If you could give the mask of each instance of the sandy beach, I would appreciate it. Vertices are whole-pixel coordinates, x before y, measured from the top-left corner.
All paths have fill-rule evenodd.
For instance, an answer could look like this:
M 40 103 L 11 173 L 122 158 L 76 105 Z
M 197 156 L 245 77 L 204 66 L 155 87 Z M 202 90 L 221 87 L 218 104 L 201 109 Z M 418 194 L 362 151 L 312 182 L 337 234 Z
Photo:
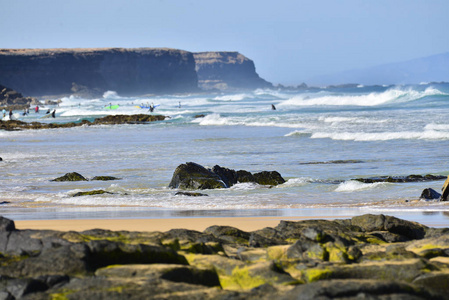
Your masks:
M 178 218 L 156 219 L 82 219 L 60 220 L 29 220 L 15 221 L 16 229 L 25 229 L 71 231 L 80 231 L 97 228 L 118 231 L 167 231 L 171 229 L 180 228 L 201 231 L 212 225 L 223 225 L 235 227 L 245 231 L 251 231 L 261 229 L 267 227 L 275 227 L 282 220 L 287 220 L 296 221 L 310 219 L 336 219 L 336 217 L 329 217 L 318 216 L 314 217 L 233 217 L 205 218 Z M 347 218 L 339 216 L 338 218 Z

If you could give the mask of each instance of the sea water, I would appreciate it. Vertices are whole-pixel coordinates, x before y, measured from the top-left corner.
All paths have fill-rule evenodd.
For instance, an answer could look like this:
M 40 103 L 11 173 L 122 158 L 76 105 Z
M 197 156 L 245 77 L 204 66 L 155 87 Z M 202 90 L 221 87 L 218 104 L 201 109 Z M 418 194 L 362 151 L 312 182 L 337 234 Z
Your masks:
M 449 175 L 449 84 L 433 83 L 402 86 L 362 86 L 346 88 L 318 88 L 299 90 L 258 90 L 241 93 L 208 93 L 143 97 L 122 97 L 111 90 L 95 100 L 66 96 L 58 106 L 44 106 L 38 114 L 33 111 L 19 119 L 26 122 L 73 122 L 118 114 L 159 114 L 167 116 L 167 120 L 143 124 L 85 126 L 60 129 L 0 131 L 0 203 L 1 214 L 14 219 L 105 218 L 195 216 L 284 216 L 307 215 L 345 216 L 364 213 L 409 214 L 429 215 L 449 226 L 449 204 L 442 202 L 418 200 L 423 189 L 430 187 L 440 192 L 444 181 L 404 183 L 363 183 L 353 180 L 360 177 L 423 175 L 428 174 Z M 242 183 L 226 189 L 200 191 L 208 196 L 199 197 L 179 196 L 168 185 L 177 166 L 186 162 L 195 162 L 207 167 L 219 166 L 254 172 L 277 170 L 287 182 L 273 188 L 249 183 Z M 56 182 L 50 181 L 69 172 L 77 172 L 88 178 L 104 175 L 122 178 L 114 181 Z M 112 193 L 92 196 L 72 197 L 76 192 L 102 189 Z M 44 118 L 47 109 L 56 110 L 56 118 Z M 158 105 L 153 113 L 138 106 Z M 111 111 L 106 107 L 118 104 L 119 108 Z

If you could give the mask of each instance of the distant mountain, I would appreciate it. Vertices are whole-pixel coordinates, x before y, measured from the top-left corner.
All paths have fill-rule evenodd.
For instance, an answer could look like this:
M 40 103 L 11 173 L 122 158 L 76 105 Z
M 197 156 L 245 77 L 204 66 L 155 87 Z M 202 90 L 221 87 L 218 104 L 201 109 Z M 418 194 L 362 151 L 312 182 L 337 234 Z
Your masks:
M 383 84 L 415 84 L 423 82 L 439 82 L 444 81 L 449 82 L 449 52 L 402 62 L 386 64 L 367 68 L 352 70 L 326 75 L 314 77 L 307 81 L 307 83 L 323 85 L 351 83 L 357 83 L 366 85 Z

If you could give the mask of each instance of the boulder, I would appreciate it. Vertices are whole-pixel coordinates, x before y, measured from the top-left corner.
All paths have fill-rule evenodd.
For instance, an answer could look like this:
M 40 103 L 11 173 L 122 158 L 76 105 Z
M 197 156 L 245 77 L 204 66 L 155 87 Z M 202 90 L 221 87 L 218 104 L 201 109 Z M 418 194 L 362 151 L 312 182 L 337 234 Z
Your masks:
M 425 188 L 421 194 L 420 199 L 431 200 L 436 199 L 440 199 L 441 195 L 442 194 L 440 194 L 431 188 Z
M 442 190 L 441 201 L 446 201 L 448 200 L 449 192 L 449 176 L 448 176 L 445 182 L 444 182 Z
M 188 163 L 180 165 L 176 168 L 169 186 L 170 188 L 191 189 L 201 189 L 224 188 L 228 188 L 238 183 L 252 182 L 264 185 L 268 185 L 272 186 L 284 183 L 285 181 L 279 173 L 275 171 L 264 171 L 253 175 L 249 171 L 241 170 L 237 171 L 216 165 L 212 169 L 208 169 L 198 164 L 189 161 Z
M 260 184 L 261 185 L 266 185 L 275 186 L 280 184 L 285 183 L 285 181 L 280 174 L 276 171 L 262 171 L 264 172 L 255 173 L 254 176 L 256 183 Z
M 71 197 L 87 196 L 91 195 L 108 194 L 113 194 L 113 193 L 102 190 L 91 190 L 93 191 L 80 192 L 76 193 Z
M 87 181 L 87 179 L 78 173 L 77 172 L 73 172 L 71 173 L 66 173 L 65 175 L 52 180 L 51 181 L 61 182 L 68 181 Z
M 176 195 L 174 196 L 187 196 L 194 197 L 207 196 L 209 195 L 201 193 L 193 192 L 178 192 L 174 194 Z
M 226 186 L 225 184 L 218 175 L 198 164 L 192 162 L 188 162 L 188 163 L 180 165 L 176 168 L 171 181 L 169 185 L 170 188 L 189 189 L 208 189 L 225 188 Z
M 6 232 L 14 231 L 15 229 L 15 225 L 14 221 L 11 220 L 0 216 L 0 232 L 3 231 L 8 231 Z

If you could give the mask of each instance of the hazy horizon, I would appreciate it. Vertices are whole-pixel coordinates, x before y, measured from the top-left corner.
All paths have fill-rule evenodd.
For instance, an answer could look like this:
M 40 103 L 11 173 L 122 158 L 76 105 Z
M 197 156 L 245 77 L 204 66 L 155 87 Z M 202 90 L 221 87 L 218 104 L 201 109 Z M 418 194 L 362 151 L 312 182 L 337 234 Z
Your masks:
M 449 40 L 446 33 L 449 23 L 446 13 L 449 9 L 449 2 L 440 0 L 431 2 L 421 1 L 391 1 L 383 0 L 372 2 L 351 0 L 335 1 L 330 0 L 310 1 L 283 1 L 275 3 L 270 1 L 230 1 L 217 3 L 202 0 L 194 1 L 162 0 L 158 1 L 80 0 L 53 1 L 45 0 L 37 2 L 29 0 L 8 1 L 0 0 L 3 12 L 0 22 L 1 33 L 0 48 L 79 48 L 114 47 L 134 48 L 143 47 L 164 47 L 181 49 L 193 52 L 210 51 L 238 51 L 255 62 L 256 70 L 261 77 L 275 84 L 296 85 L 318 76 L 406 61 L 449 52 Z

